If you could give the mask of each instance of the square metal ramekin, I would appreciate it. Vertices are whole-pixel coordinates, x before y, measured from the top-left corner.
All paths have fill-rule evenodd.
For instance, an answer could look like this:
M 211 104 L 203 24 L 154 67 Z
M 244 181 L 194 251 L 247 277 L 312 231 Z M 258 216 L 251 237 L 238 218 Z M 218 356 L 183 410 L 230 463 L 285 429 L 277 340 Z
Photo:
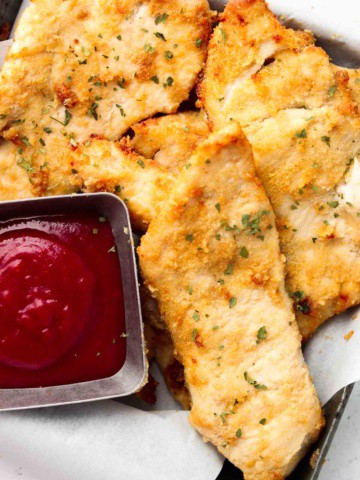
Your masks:
M 92 381 L 50 387 L 32 388 L 0 389 L 0 411 L 60 405 L 127 396 L 137 391 L 146 382 L 147 372 L 147 366 L 138 284 L 137 271 L 129 215 L 124 202 L 114 195 L 107 193 L 94 193 L 77 195 L 48 197 L 14 201 L 0 203 L 0 221 L 11 219 L 35 216 L 85 212 L 107 217 L 111 225 L 119 258 L 124 292 L 126 333 L 126 354 L 125 363 L 117 373 L 110 377 Z

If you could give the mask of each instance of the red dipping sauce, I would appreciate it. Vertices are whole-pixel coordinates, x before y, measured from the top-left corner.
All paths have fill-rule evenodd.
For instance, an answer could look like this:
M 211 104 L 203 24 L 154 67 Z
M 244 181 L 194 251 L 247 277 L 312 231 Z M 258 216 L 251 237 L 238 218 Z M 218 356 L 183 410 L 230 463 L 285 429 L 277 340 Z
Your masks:
M 95 380 L 111 376 L 119 371 L 125 360 L 125 315 L 120 266 L 110 223 L 104 218 L 85 214 L 68 214 L 54 216 L 18 219 L 0 223 L 0 388 L 44 387 Z

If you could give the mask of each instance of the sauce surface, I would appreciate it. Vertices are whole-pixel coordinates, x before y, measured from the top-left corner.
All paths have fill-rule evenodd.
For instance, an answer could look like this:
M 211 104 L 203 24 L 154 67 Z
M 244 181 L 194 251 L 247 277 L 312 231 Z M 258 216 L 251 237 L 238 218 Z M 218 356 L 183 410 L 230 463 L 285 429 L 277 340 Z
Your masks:
M 120 267 L 110 224 L 105 218 L 84 214 L 67 214 L 14 220 L 0 223 L 0 388 L 44 387 L 88 381 L 112 376 L 119 371 L 125 360 L 125 312 Z

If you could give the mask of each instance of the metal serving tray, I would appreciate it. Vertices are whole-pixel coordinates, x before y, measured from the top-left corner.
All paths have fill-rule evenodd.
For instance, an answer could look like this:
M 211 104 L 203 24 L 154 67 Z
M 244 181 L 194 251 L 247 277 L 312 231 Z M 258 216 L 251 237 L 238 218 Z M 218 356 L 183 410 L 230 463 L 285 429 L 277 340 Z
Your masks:
M 146 378 L 147 366 L 138 285 L 137 273 L 130 221 L 126 206 L 117 196 L 107 193 L 88 194 L 39 198 L 0 203 L 0 221 L 17 218 L 78 212 L 92 213 L 97 216 L 105 216 L 111 224 L 121 269 L 122 280 L 124 292 L 126 331 L 130 334 L 126 337 L 126 355 L 125 362 L 121 369 L 114 376 L 93 381 L 42 388 L 0 389 L 0 410 L 10 410 L 68 404 L 127 396 L 137 391 L 143 384 Z
M 326 426 L 317 444 L 312 447 L 310 452 L 299 465 L 288 480 L 317 480 L 328 451 L 352 391 L 354 385 L 350 385 L 339 392 L 330 400 L 324 408 L 326 422 Z M 7 22 L 12 27 L 14 23 L 22 2 L 21 0 L 0 0 L 0 23 Z M 216 480 L 241 480 L 242 476 L 239 470 L 226 461 L 223 469 Z M 338 45 L 335 49 L 332 45 L 325 44 L 324 47 L 334 58 L 338 58 Z M 318 453 L 317 462 L 312 462 L 313 467 L 310 466 L 310 460 L 311 456 L 318 448 Z M 341 51 L 341 57 L 346 59 L 346 48 Z M 211 0 L 212 7 L 218 6 L 219 1 Z M 295 29 L 298 25 L 290 25 Z

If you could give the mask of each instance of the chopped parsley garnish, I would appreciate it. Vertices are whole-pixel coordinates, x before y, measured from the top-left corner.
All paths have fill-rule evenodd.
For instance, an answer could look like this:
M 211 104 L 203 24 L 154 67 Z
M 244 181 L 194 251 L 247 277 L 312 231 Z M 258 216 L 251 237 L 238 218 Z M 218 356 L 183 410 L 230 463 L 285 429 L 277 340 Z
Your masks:
M 266 210 L 261 210 L 258 215 L 252 219 L 251 218 L 249 214 L 243 214 L 242 217 L 242 224 L 244 228 L 248 229 L 247 235 L 256 235 L 260 233 L 261 232 L 260 223 L 262 217 L 270 214 L 270 212 Z M 260 238 L 260 236 L 257 237 Z
M 197 48 L 201 48 L 201 47 L 203 43 L 203 39 L 199 38 L 197 38 L 195 43 Z
M 222 37 L 223 44 L 226 44 L 227 36 L 227 35 L 223 28 L 220 28 L 221 33 Z
M 247 246 L 242 246 L 240 250 L 240 256 L 244 258 L 248 258 L 249 257 L 249 253 L 247 248 L 245 247 Z
M 167 13 L 163 13 L 158 15 L 157 15 L 155 19 L 155 24 L 157 25 L 161 23 L 165 23 L 169 16 Z
M 266 390 L 267 388 L 268 387 L 264 385 L 259 383 L 255 380 L 250 377 L 247 371 L 244 372 L 244 377 L 246 381 L 256 389 L 261 390 Z
M 117 85 L 121 88 L 123 89 L 125 88 L 126 80 L 125 78 L 121 78 L 121 80 L 119 81 L 117 81 Z
M 193 293 L 193 288 L 189 285 L 187 288 L 187 293 L 188 291 L 189 295 L 192 295 Z
M 155 84 L 159 84 L 159 80 L 158 76 L 154 76 L 152 77 L 151 78 L 151 79 Z
M 122 36 L 120 35 L 119 34 L 116 38 L 120 41 L 122 40 Z
M 240 429 L 238 429 L 235 434 L 236 438 L 240 438 L 242 435 L 242 430 Z
M 98 104 L 95 102 L 93 102 L 90 107 L 87 113 L 88 115 L 93 117 L 97 122 L 98 119 L 98 112 L 97 114 Z
M 166 42 L 166 39 L 163 33 L 159 32 L 155 32 L 154 34 L 156 37 L 161 39 L 162 40 Z
M 333 97 L 336 91 L 337 91 L 337 87 L 338 86 L 334 85 L 331 87 L 330 88 L 328 93 L 330 97 Z
M 265 326 L 261 326 L 263 327 L 260 327 L 257 333 L 257 342 L 258 344 L 261 340 L 265 340 L 267 337 L 267 330 Z
M 35 173 L 36 171 L 32 166 L 26 159 L 22 157 L 22 158 L 17 161 L 17 165 L 23 169 L 28 173 Z
M 331 138 L 328 136 L 322 136 L 321 139 L 324 142 L 328 145 L 329 148 L 330 146 Z
M 45 142 L 41 137 L 39 140 L 39 143 L 43 146 L 45 146 Z
M 328 205 L 332 208 L 337 208 L 339 206 L 339 202 L 337 201 L 330 201 L 332 202 L 327 202 Z
M 172 77 L 170 76 L 166 79 L 166 84 L 165 82 L 163 86 L 164 86 L 165 89 L 168 86 L 172 86 L 174 81 Z
M 193 235 L 191 234 L 187 234 L 185 237 L 186 241 L 191 242 L 193 241 Z
M 198 334 L 198 330 L 197 329 L 193 329 L 192 332 L 192 341 L 195 342 L 197 338 Z
M 72 117 L 72 115 L 69 111 L 69 110 L 66 109 L 65 111 L 65 115 L 64 126 L 67 126 L 69 123 Z
M 199 321 L 200 320 L 200 316 L 198 312 L 196 310 L 193 315 L 193 318 L 195 322 Z
M 5 114 L 0 114 L 0 118 L 1 120 L 7 118 L 7 115 Z
M 171 60 L 173 57 L 174 56 L 172 52 L 170 51 L 165 51 L 164 56 L 167 60 Z
M 310 313 L 310 306 L 308 301 L 305 297 L 305 293 L 302 291 L 297 291 L 289 295 L 293 299 L 294 305 L 295 310 L 303 313 L 306 315 Z
M 147 43 L 144 45 L 144 49 L 147 53 L 151 54 L 155 53 L 155 49 L 151 44 Z
M 266 418 L 262 418 L 259 422 L 260 424 L 265 425 L 267 420 Z
M 234 267 L 232 263 L 229 263 L 227 266 L 226 270 L 224 272 L 225 275 L 232 275 Z
M 145 164 L 143 160 L 139 159 L 137 162 L 140 167 L 144 169 L 145 168 Z
M 216 203 L 215 206 L 215 208 L 218 210 L 219 214 L 221 210 L 221 206 L 220 203 Z
M 77 174 L 78 172 L 79 171 L 74 168 L 72 168 L 71 171 L 72 174 Z
M 28 138 L 26 137 L 22 137 L 22 139 L 21 139 L 23 143 L 27 146 L 31 146 L 31 144 Z
M 307 133 L 306 129 L 302 129 L 301 131 L 296 133 L 295 136 L 297 138 L 307 138 Z
M 229 301 L 229 308 L 231 308 L 235 307 L 235 306 L 237 302 L 237 298 L 235 297 L 231 297 Z
M 116 104 L 116 106 L 120 111 L 122 117 L 126 117 L 126 114 L 122 106 L 118 104 Z

